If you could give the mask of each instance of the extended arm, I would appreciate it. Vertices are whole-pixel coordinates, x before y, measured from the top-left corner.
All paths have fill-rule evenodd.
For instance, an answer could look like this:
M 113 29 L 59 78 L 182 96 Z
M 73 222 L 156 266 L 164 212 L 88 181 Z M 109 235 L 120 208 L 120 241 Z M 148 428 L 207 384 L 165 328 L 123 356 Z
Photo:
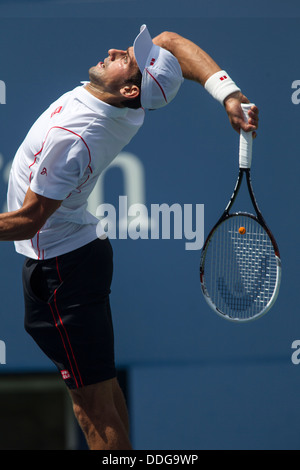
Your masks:
M 176 57 L 180 64 L 184 78 L 190 80 L 194 81 L 204 86 L 209 78 L 221 69 L 209 55 L 197 45 L 189 40 L 173 32 L 164 32 L 153 39 L 154 43 L 170 51 Z M 258 128 L 258 109 L 255 105 L 249 112 L 249 116 L 248 123 L 245 123 L 240 103 L 249 103 L 249 100 L 241 92 L 237 91 L 227 96 L 224 102 L 224 106 L 228 115 L 231 124 L 234 129 L 239 132 L 241 128 L 247 132 L 252 131 L 254 136 L 256 136 L 255 130 Z
M 169 32 L 164 32 L 152 40 L 154 43 L 170 51 L 176 57 L 180 64 L 184 78 L 195 81 L 204 86 L 205 83 L 210 76 L 221 69 L 207 53 L 198 46 L 189 40 L 175 33 Z
M 35 235 L 45 223 L 46 221 L 55 211 L 60 206 L 62 201 L 53 200 L 39 195 L 35 193 L 29 188 L 26 194 L 22 208 L 16 211 L 0 214 L 0 241 L 14 241 L 30 239 L 34 237 Z

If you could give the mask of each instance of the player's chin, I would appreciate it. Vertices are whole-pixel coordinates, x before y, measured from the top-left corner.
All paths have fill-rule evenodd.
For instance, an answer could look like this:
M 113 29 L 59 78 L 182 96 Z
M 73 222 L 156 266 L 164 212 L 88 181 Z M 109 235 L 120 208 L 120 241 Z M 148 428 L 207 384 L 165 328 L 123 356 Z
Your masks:
M 99 81 L 101 74 L 100 68 L 98 66 L 94 66 L 89 69 L 89 74 L 90 80 L 95 82 Z
M 99 65 L 94 65 L 96 66 L 92 66 L 89 70 L 89 74 L 95 74 L 99 73 L 100 69 L 98 66 Z

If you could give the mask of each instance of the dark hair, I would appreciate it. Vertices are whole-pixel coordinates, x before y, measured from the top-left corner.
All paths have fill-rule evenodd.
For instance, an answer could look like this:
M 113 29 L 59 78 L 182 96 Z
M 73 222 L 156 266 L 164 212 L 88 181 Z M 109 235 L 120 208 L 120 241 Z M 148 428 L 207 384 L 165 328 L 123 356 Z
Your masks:
M 132 75 L 131 77 L 127 79 L 124 83 L 124 85 L 130 84 L 132 85 L 136 85 L 140 90 L 141 92 L 142 74 L 141 72 L 138 68 Z M 125 107 L 133 109 L 139 109 L 141 106 L 141 100 L 140 93 L 137 98 L 131 99 L 127 99 L 121 102 L 121 104 Z

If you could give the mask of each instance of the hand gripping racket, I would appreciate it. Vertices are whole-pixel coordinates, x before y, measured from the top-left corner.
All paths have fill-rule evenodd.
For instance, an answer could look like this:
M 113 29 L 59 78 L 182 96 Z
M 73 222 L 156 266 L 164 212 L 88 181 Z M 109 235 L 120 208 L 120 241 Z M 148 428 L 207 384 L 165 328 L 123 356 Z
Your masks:
M 237 181 L 231 198 L 221 217 L 210 232 L 204 244 L 201 255 L 200 270 L 200 279 L 203 294 L 209 306 L 218 314 L 228 320 L 238 322 L 247 322 L 263 316 L 273 305 L 278 295 L 281 277 L 281 262 L 278 246 L 259 209 L 253 191 L 250 175 L 252 156 L 252 132 L 247 133 L 241 130 L 239 148 L 239 171 Z M 249 194 L 256 215 L 244 212 L 229 213 L 239 192 L 245 174 Z M 253 104 L 243 105 L 242 106 L 246 121 L 248 119 L 248 111 Z

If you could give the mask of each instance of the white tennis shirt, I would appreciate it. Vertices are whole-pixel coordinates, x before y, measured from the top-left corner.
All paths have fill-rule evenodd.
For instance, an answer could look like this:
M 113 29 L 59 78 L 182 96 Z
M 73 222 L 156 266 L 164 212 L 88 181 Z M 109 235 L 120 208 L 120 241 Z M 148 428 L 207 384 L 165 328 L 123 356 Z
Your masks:
M 8 211 L 14 211 L 22 207 L 28 187 L 34 192 L 45 197 L 63 201 L 61 205 L 38 232 L 32 240 L 15 241 L 15 247 L 17 252 L 33 259 L 48 259 L 74 250 L 92 241 L 97 238 L 96 227 L 100 221 L 87 211 L 87 200 L 101 173 L 130 141 L 144 122 L 144 109 L 133 110 L 126 108 L 117 108 L 102 101 L 90 94 L 82 85 L 65 94 L 52 104 L 35 122 L 15 155 L 10 174 L 7 199 Z

